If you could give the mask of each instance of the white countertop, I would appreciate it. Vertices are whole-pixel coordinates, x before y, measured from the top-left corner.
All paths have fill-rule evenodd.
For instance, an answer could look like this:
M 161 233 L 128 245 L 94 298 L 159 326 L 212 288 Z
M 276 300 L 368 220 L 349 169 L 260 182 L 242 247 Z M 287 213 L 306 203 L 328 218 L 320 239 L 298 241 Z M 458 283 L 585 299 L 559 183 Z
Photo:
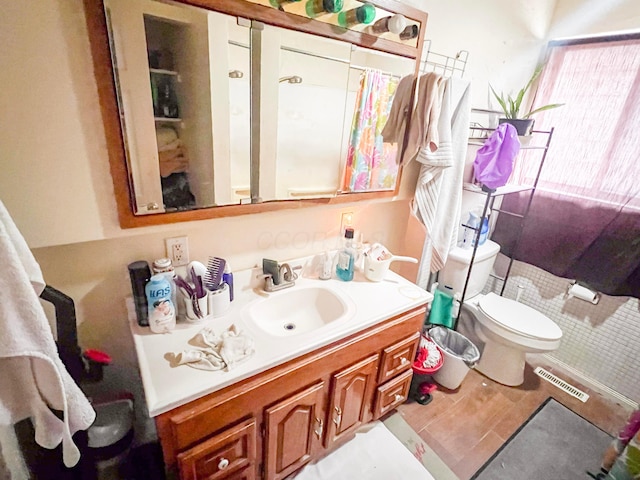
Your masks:
M 371 282 L 366 280 L 361 272 L 356 272 L 353 282 L 345 282 L 335 279 L 325 281 L 301 276 L 290 289 L 268 294 L 254 288 L 258 284 L 254 277 L 262 270 L 252 269 L 234 273 L 235 298 L 226 314 L 218 318 L 207 318 L 203 323 L 192 324 L 179 321 L 175 330 L 169 334 L 152 334 L 148 327 L 138 327 L 133 314 L 130 323 L 149 413 L 153 417 L 237 382 L 364 329 L 391 317 L 431 301 L 433 297 L 430 293 L 390 271 L 382 282 Z M 307 287 L 320 284 L 324 288 L 334 289 L 355 306 L 354 313 L 348 320 L 323 327 L 311 332 L 279 337 L 266 334 L 246 320 L 246 310 L 252 302 L 293 289 Z M 247 360 L 230 370 L 210 371 L 199 370 L 186 365 L 172 367 L 170 360 L 175 353 L 194 348 L 188 342 L 204 327 L 212 327 L 218 335 L 234 324 L 255 340 L 255 353 Z M 299 265 L 303 262 L 290 261 L 290 265 Z

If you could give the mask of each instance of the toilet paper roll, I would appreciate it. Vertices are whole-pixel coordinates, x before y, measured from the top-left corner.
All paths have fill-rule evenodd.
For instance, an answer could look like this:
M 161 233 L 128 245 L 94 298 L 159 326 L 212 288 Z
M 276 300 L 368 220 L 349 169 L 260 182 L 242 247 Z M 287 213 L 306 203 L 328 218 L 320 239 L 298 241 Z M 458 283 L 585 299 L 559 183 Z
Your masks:
M 595 305 L 598 304 L 600 298 L 600 294 L 578 284 L 574 283 L 569 286 L 567 293 L 568 298 L 574 297 L 582 300 L 587 301 Z

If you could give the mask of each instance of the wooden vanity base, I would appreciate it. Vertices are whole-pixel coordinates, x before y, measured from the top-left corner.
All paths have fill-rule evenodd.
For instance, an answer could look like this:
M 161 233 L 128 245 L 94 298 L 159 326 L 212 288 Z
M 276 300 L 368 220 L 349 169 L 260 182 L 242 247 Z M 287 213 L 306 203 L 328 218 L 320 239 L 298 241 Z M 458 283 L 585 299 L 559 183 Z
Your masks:
M 278 480 L 286 477 L 306 464 L 323 456 L 352 437 L 360 426 L 382 416 L 406 400 L 412 376 L 411 364 L 414 360 L 425 315 L 424 306 L 389 319 L 365 330 L 158 416 L 156 423 L 167 469 L 183 480 L 258 479 Z

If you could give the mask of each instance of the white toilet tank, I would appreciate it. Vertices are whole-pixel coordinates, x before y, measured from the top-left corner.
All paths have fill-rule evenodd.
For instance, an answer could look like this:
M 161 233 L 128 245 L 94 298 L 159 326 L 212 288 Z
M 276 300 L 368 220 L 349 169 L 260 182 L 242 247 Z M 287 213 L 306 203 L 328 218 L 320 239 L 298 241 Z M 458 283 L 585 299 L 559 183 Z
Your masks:
M 466 299 L 471 298 L 481 292 L 487 282 L 496 258 L 500 250 L 500 245 L 488 239 L 484 244 L 478 246 L 469 282 L 465 296 Z M 456 247 L 450 251 L 444 268 L 439 273 L 438 282 L 440 285 L 452 288 L 453 292 L 462 294 L 473 250 L 472 248 L 466 249 Z

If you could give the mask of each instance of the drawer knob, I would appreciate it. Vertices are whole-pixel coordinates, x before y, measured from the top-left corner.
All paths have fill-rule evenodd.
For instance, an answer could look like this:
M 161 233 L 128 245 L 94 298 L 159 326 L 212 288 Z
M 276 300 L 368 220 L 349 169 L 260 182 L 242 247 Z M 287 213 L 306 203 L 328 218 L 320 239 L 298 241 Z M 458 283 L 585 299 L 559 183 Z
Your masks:
M 396 402 L 400 402 L 404 400 L 405 397 L 399 394 L 395 394 L 395 400 Z
M 220 470 L 224 470 L 228 467 L 230 463 L 229 460 L 223 457 L 224 458 L 221 458 L 218 464 L 218 469 Z
M 409 362 L 409 361 L 406 357 L 402 357 L 400 362 L 403 366 L 408 364 Z

